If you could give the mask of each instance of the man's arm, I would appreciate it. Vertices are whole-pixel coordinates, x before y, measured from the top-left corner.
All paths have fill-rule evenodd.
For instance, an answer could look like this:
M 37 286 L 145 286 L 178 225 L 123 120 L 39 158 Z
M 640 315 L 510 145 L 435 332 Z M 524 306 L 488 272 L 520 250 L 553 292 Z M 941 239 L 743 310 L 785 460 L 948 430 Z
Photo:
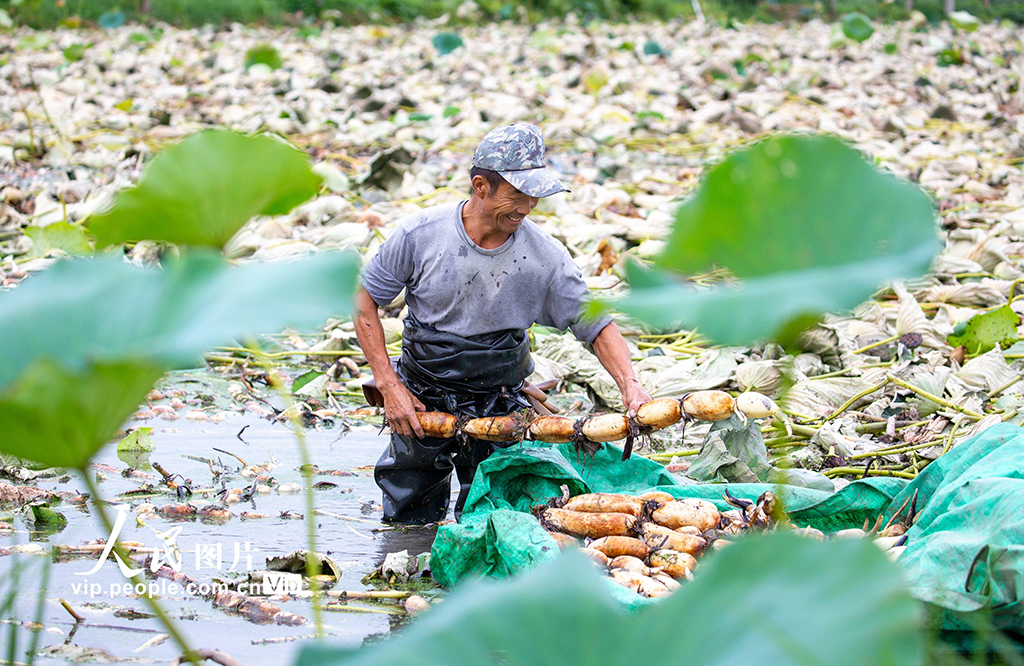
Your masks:
M 601 364 L 611 375 L 618 386 L 622 396 L 622 401 L 628 412 L 634 415 L 636 408 L 652 399 L 641 387 L 635 376 L 628 347 L 616 324 L 612 322 L 604 327 L 592 343 L 594 352 Z
M 416 411 L 426 411 L 426 407 L 404 386 L 392 367 L 387 351 L 383 329 L 378 312 L 378 305 L 364 288 L 359 286 L 355 299 L 356 312 L 355 323 L 356 335 L 361 348 L 367 359 L 379 390 L 384 396 L 385 412 L 390 428 L 401 435 L 423 437 L 424 433 L 416 415 Z

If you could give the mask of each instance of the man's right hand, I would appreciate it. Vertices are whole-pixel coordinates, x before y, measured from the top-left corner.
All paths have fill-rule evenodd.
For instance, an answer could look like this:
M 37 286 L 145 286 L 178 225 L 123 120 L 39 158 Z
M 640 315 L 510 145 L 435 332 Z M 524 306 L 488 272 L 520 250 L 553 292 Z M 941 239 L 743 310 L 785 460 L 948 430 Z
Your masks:
M 394 432 L 407 437 L 424 437 L 425 434 L 415 412 L 427 411 L 426 405 L 419 401 L 401 382 L 397 381 L 383 389 L 379 387 L 384 397 L 385 407 L 385 413 L 390 429 Z
M 378 311 L 378 305 L 363 287 L 359 287 L 355 296 L 356 314 L 356 334 L 360 345 L 369 363 L 379 390 L 384 398 L 385 414 L 392 432 L 409 437 L 423 437 L 425 434 L 416 415 L 416 411 L 427 411 L 426 407 L 406 388 L 392 368 L 386 347 L 383 330 Z

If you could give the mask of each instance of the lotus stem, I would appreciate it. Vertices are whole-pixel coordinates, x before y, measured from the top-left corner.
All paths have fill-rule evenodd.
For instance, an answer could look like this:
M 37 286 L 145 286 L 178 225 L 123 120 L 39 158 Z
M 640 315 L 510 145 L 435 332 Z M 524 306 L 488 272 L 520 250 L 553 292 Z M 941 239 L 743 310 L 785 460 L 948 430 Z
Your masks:
M 887 419 L 883 421 L 857 425 L 855 430 L 860 434 L 870 434 L 887 431 L 888 423 Z M 930 422 L 926 420 L 920 420 L 918 421 L 897 421 L 895 425 L 895 430 L 900 430 L 906 428 L 925 425 Z
M 811 381 L 820 379 L 824 379 L 842 376 L 846 375 L 855 370 L 866 369 L 881 367 L 891 367 L 894 362 L 889 362 L 875 363 L 853 366 L 836 371 L 814 376 L 807 378 Z
M 940 437 L 927 442 L 883 449 L 879 449 L 870 452 L 849 456 L 848 460 L 856 460 L 879 457 L 890 455 L 896 455 L 934 446 L 943 441 L 944 438 Z
M 957 421 L 952 424 L 950 431 L 943 448 L 942 455 L 948 452 L 952 446 L 955 436 L 961 425 L 959 421 Z
M 394 615 L 399 614 L 405 614 L 404 609 L 403 611 L 381 608 L 370 608 L 362 606 L 350 606 L 342 602 L 334 602 L 326 606 L 326 610 L 335 611 L 365 613 Z
M 670 452 L 663 452 L 648 454 L 638 454 L 640 455 L 654 461 L 662 462 L 666 461 L 670 462 L 673 458 L 678 457 L 691 456 L 699 454 L 701 448 L 693 448 Z
M 891 380 L 891 375 L 882 383 L 864 390 L 851 397 L 832 413 L 824 419 L 824 422 L 829 422 L 836 418 L 858 401 L 867 396 L 887 386 Z
M 215 347 L 216 351 L 232 353 L 242 353 L 267 359 L 274 360 L 291 356 L 362 356 L 363 352 L 359 350 L 300 350 L 277 352 L 265 352 L 255 349 L 249 348 L 227 347 Z
M 48 589 L 51 571 L 53 565 L 52 548 L 51 551 L 51 557 L 47 558 L 43 567 L 42 584 L 35 611 L 34 618 L 34 624 L 39 627 L 43 626 L 43 622 L 45 609 L 46 593 Z M 27 652 L 29 656 L 29 662 L 32 663 L 37 650 L 40 637 L 43 631 L 33 631 L 31 635 Z
M 870 344 L 853 351 L 852 354 L 861 354 L 865 352 L 898 340 L 900 336 L 896 335 Z
M 895 470 L 873 469 L 866 471 L 867 476 L 886 476 L 913 480 L 917 475 L 908 472 Z M 845 475 L 864 475 L 866 470 L 850 467 L 835 467 L 825 471 L 824 475 L 829 478 Z
M 347 591 L 343 590 L 337 591 L 332 590 L 325 593 L 332 598 L 353 599 L 403 599 L 414 595 L 414 592 L 406 590 L 379 590 L 357 591 Z
M 1022 376 L 1018 373 L 1012 380 L 1002 386 L 998 388 L 989 395 L 989 399 L 991 400 L 1002 393 L 1004 391 L 1021 381 Z
M 952 410 L 956 411 L 976 420 L 984 419 L 984 415 L 954 404 L 938 396 L 936 396 L 895 377 L 892 375 L 888 375 L 888 380 L 897 385 L 913 392 L 921 397 Z
M 183 651 L 185 659 L 194 664 L 199 664 L 203 659 L 187 643 L 184 636 L 156 599 L 149 592 L 148 587 L 144 583 L 143 574 L 139 573 L 130 580 L 138 584 L 142 584 L 146 591 L 140 596 L 150 608 L 168 633 Z M 112 535 L 114 531 L 114 526 L 107 512 L 100 494 L 98 486 L 85 468 L 79 470 L 103 525 L 108 535 Z M 113 552 L 125 562 L 131 561 L 125 551 L 117 541 L 113 545 Z
M 1020 278 L 1013 281 L 1009 290 L 1009 298 L 1007 304 L 1008 305 L 1023 297 L 1024 297 L 1024 293 L 1016 295 L 1014 293 L 1018 285 L 1024 283 L 1024 278 Z
M 764 442 L 767 449 L 804 446 L 807 443 L 808 439 L 804 437 L 786 435 L 776 438 L 766 439 Z
M 819 428 L 810 426 L 792 423 L 794 424 L 790 424 L 791 433 L 786 433 L 786 436 L 798 436 L 810 438 L 817 434 Z M 786 431 L 785 424 L 777 420 L 773 420 L 772 425 L 772 430 L 779 432 L 786 432 Z
M 278 392 L 285 404 L 285 412 L 290 415 L 289 420 L 300 455 L 300 463 L 304 481 L 304 497 L 306 506 L 305 523 L 307 530 L 307 542 L 306 575 L 313 593 L 312 597 L 314 616 L 315 632 L 318 638 L 324 636 L 321 597 L 321 587 L 314 577 L 317 573 L 312 554 L 316 551 L 316 539 L 315 502 L 313 486 L 313 467 L 297 410 L 292 410 L 294 403 L 291 393 L 286 389 L 272 366 L 268 370 L 268 377 L 272 378 L 271 384 Z
M 79 623 L 85 621 L 85 618 L 78 613 L 65 599 L 61 598 L 59 601 L 64 609 L 72 616 L 76 623 Z

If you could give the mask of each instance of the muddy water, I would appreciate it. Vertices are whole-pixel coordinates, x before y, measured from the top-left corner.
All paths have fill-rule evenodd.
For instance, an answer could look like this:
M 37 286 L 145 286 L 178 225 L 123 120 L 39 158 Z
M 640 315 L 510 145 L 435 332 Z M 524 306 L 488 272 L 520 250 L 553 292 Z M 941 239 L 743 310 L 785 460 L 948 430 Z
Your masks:
M 343 569 L 343 578 L 334 589 L 363 590 L 360 579 L 379 565 L 387 553 L 407 549 L 413 554 L 430 550 L 434 530 L 373 531 L 386 527 L 381 523 L 380 496 L 370 470 L 387 441 L 371 426 L 304 431 L 312 460 L 320 468 L 353 471 L 353 476 L 317 476 L 315 480 L 336 483 L 337 487 L 316 491 L 316 508 L 356 521 L 317 515 L 317 550 L 328 553 Z M 140 541 L 150 547 L 164 546 L 156 532 L 181 527 L 175 538 L 182 555 L 182 571 L 204 582 L 233 575 L 232 570 L 263 569 L 267 557 L 282 555 L 305 546 L 305 521 L 279 518 L 281 511 L 305 512 L 305 495 L 274 492 L 231 507 L 234 517 L 223 526 L 155 518 L 140 527 L 131 511 L 120 534 L 122 540 Z M 128 663 L 140 658 L 167 662 L 179 653 L 171 640 L 136 653 L 132 651 L 164 630 L 154 618 L 133 619 L 132 611 L 149 614 L 145 603 L 119 589 L 126 581 L 111 558 L 95 574 L 87 575 L 97 560 L 81 559 L 53 564 L 44 609 L 40 647 L 64 644 L 73 625 L 59 600 L 65 599 L 89 622 L 78 627 L 70 642 L 79 646 L 101 648 Z M 279 484 L 303 483 L 295 440 L 289 428 L 249 415 L 233 416 L 223 423 L 154 420 L 136 424 L 152 427 L 155 450 L 148 458 L 170 472 L 191 479 L 194 488 L 212 487 L 210 465 L 190 459 L 187 455 L 212 459 L 238 471 L 242 463 L 215 448 L 233 453 L 250 465 L 278 461 L 270 473 Z M 278 602 L 282 609 L 307 617 L 309 624 L 293 627 L 254 624 L 239 616 L 214 608 L 210 602 L 180 594 L 162 600 L 193 646 L 218 648 L 246 664 L 290 664 L 303 641 L 261 644 L 264 639 L 310 635 L 313 631 L 312 603 L 302 599 Z M 30 541 L 41 544 L 74 544 L 106 537 L 97 516 L 64 504 L 59 509 L 69 519 L 65 530 L 53 535 L 33 534 L 19 515 L 14 521 L 18 531 L 11 537 L 0 537 L 0 547 Z M 402 621 L 401 616 L 378 613 L 324 612 L 324 624 L 331 641 L 354 647 L 367 637 L 385 634 Z M 22 553 L 0 558 L 0 580 L 6 580 L 19 561 L 31 568 L 22 577 L 11 618 L 31 620 L 38 597 L 39 571 L 46 558 Z M 108 498 L 138 487 L 146 480 L 126 479 L 116 472 L 102 471 L 101 493 Z M 103 449 L 94 462 L 123 470 L 127 467 L 112 444 Z M 62 483 L 57 480 L 35 482 L 39 487 L 78 491 L 85 489 L 79 478 Z M 247 487 L 253 480 L 234 474 L 226 482 L 227 487 Z M 125 509 L 146 500 L 158 505 L 178 501 L 172 496 L 126 502 Z M 237 517 L 243 510 L 271 515 L 265 519 L 242 521 Z M 19 642 L 26 644 L 29 632 L 22 629 Z M 0 626 L 7 645 L 9 627 Z M 351 602 L 362 607 L 382 608 L 361 602 Z M 55 663 L 53 658 L 40 657 L 41 663 Z M 197 561 L 197 551 L 210 557 Z

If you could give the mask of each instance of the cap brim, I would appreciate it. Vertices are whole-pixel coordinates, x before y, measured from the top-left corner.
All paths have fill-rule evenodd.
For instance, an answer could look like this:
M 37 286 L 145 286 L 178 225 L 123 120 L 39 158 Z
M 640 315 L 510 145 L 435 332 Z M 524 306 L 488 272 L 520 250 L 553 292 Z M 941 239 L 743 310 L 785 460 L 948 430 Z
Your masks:
M 520 191 L 532 197 L 542 198 L 562 192 L 569 191 L 555 175 L 546 167 L 513 171 L 502 171 L 498 172 L 507 182 Z

